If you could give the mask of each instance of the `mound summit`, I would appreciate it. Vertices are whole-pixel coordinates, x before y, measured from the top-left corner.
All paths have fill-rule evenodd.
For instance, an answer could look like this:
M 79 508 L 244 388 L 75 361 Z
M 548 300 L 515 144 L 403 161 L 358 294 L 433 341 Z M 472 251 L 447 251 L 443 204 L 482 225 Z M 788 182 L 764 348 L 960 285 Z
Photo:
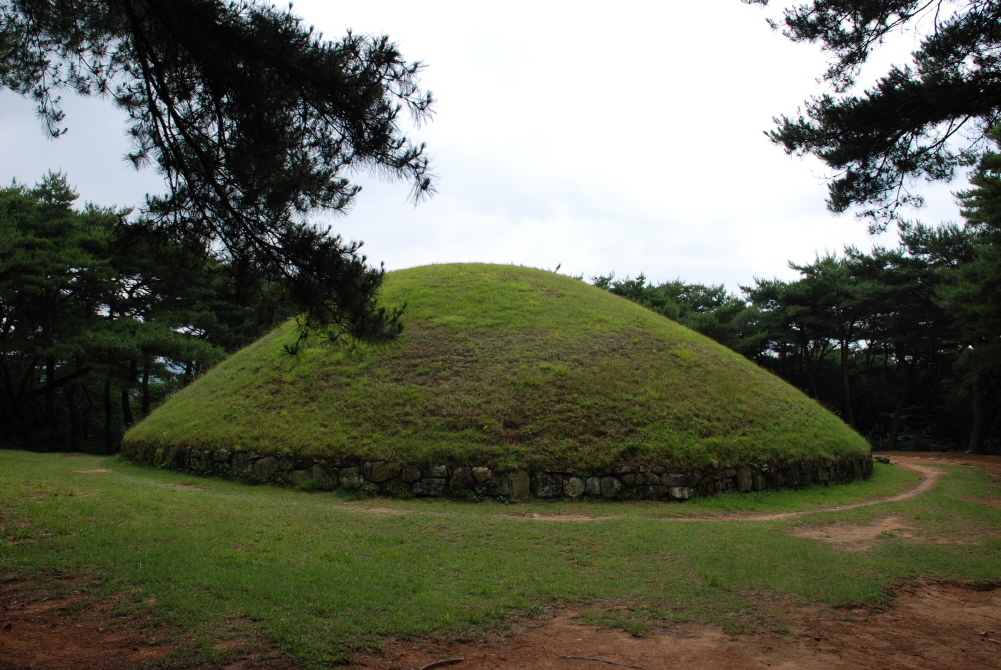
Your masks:
M 679 497 L 731 488 L 743 489 L 855 478 L 871 471 L 868 444 L 835 416 L 785 382 L 715 342 L 634 303 L 573 278 L 531 268 L 481 264 L 447 264 L 388 272 L 380 299 L 387 305 L 406 304 L 403 334 L 390 346 L 310 347 L 294 360 L 282 352 L 295 336 L 291 322 L 230 357 L 169 400 L 124 436 L 123 453 L 134 460 L 261 479 L 279 477 L 295 482 L 418 492 L 474 489 L 503 494 L 524 486 L 531 472 L 533 492 L 559 490 L 555 495 L 569 495 L 585 485 L 596 495 L 603 480 L 616 479 L 615 496 L 640 482 L 647 496 L 666 498 L 669 484 L 683 485 Z M 568 494 L 566 481 L 580 481 Z

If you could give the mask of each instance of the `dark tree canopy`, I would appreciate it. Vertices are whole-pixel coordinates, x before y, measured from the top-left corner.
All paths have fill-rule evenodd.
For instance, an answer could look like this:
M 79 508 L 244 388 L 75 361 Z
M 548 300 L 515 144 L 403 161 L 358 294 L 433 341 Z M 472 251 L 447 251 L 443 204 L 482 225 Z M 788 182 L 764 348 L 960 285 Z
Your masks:
M 346 210 L 359 189 L 344 176 L 352 170 L 372 170 L 410 182 L 415 200 L 434 190 L 424 145 L 412 143 L 399 128 L 400 114 L 406 110 L 417 124 L 429 117 L 433 98 L 418 87 L 419 63 L 407 63 L 389 39 L 348 34 L 339 41 L 326 41 L 287 10 L 250 2 L 214 0 L 0 0 L 0 86 L 36 100 L 46 131 L 55 138 L 64 131 L 58 96 L 63 91 L 110 97 L 127 115 L 134 148 L 129 158 L 137 167 L 152 164 L 166 177 L 167 195 L 148 198 L 137 221 L 149 231 L 180 241 L 242 269 L 250 285 L 284 287 L 280 300 L 304 310 L 304 324 L 366 338 L 392 337 L 399 329 L 397 313 L 380 310 L 373 301 L 383 273 L 367 266 L 355 243 L 347 243 L 308 221 L 309 213 Z
M 959 165 L 972 164 L 985 147 L 986 133 L 1001 120 L 1001 2 L 995 0 L 815 0 L 785 8 L 782 19 L 771 23 L 793 41 L 817 43 L 833 58 L 823 78 L 831 83 L 835 92 L 810 99 L 803 114 L 776 118 L 777 128 L 768 134 L 790 154 L 818 156 L 836 172 L 829 185 L 828 208 L 841 213 L 856 205 L 877 230 L 898 216 L 901 205 L 920 205 L 923 199 L 911 189 L 914 180 L 948 181 Z M 858 94 L 849 93 L 869 55 L 893 33 L 903 31 L 920 31 L 920 47 L 912 53 L 913 63 L 892 67 L 874 86 Z M 743 0 L 749 4 L 767 5 L 770 0 Z

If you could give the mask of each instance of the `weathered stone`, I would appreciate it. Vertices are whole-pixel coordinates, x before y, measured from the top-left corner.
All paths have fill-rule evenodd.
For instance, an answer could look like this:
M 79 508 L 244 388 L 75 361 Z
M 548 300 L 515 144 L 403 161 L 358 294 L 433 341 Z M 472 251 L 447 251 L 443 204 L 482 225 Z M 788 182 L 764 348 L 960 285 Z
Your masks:
M 248 452 L 236 452 L 232 458 L 232 462 L 233 472 L 237 474 L 242 474 L 252 467 Z
M 505 475 L 493 477 L 477 484 L 474 490 L 478 495 L 492 497 L 510 497 L 510 478 Z
M 586 486 L 584 480 L 578 477 L 571 476 L 564 479 L 563 484 L 563 492 L 565 496 L 575 499 L 581 497 L 585 492 Z
M 421 471 L 417 466 L 410 464 L 402 466 L 402 479 L 407 482 L 414 482 L 421 478 Z
M 654 474 L 661 475 L 665 474 L 667 471 L 667 469 L 663 467 L 659 466 L 654 466 L 651 470 Z
M 491 478 L 492 472 L 490 468 L 484 467 L 475 467 L 471 469 L 471 473 L 474 478 L 478 483 L 483 482 Z
M 668 492 L 667 487 L 659 485 L 652 485 L 648 486 L 645 486 L 643 490 L 643 497 L 649 499 L 659 499 L 667 496 Z
M 679 500 L 689 500 L 693 495 L 693 490 L 688 487 L 670 487 L 667 492 L 671 498 Z
M 277 460 L 272 457 L 266 457 L 256 461 L 253 467 L 254 473 L 260 480 L 267 480 L 271 478 L 278 469 L 279 465 Z
M 294 486 L 299 486 L 311 483 L 313 479 L 311 471 L 307 470 L 291 470 L 284 474 L 285 481 Z
M 587 479 L 585 483 L 585 493 L 589 496 L 601 496 L 601 491 L 600 478 L 595 476 Z
M 460 467 L 454 469 L 449 480 L 449 488 L 454 491 L 468 489 L 472 488 L 476 482 L 469 467 Z
M 231 467 L 229 463 L 223 462 L 216 462 L 212 464 L 212 471 L 216 474 L 225 476 L 231 472 Z
M 536 472 L 532 478 L 531 489 L 534 496 L 541 498 L 549 498 L 561 496 L 562 491 L 562 483 L 560 475 L 547 472 Z
M 445 492 L 446 486 L 446 480 L 443 478 L 425 478 L 413 483 L 412 490 L 416 495 L 431 496 L 441 496 Z
M 371 495 L 375 495 L 380 492 L 379 485 L 362 479 L 362 483 L 359 489 L 362 492 Z
M 652 473 L 647 473 L 643 475 L 644 482 L 643 480 L 644 485 L 653 486 L 657 486 L 662 484 L 661 477 L 656 474 Z
M 278 468 L 282 471 L 288 471 L 294 469 L 294 463 L 289 458 L 285 457 L 281 457 L 278 462 Z
M 727 478 L 731 478 L 737 476 L 737 470 L 733 468 L 728 468 L 723 471 L 723 477 Z
M 638 470 L 640 474 L 644 474 L 650 472 L 650 467 L 648 466 L 639 466 Z
M 766 489 L 766 482 L 764 474 L 760 472 L 752 472 L 752 489 L 755 491 L 760 491 Z
M 660 483 L 665 486 L 671 487 L 680 486 L 685 486 L 686 482 L 686 476 L 683 474 L 665 474 L 660 477 Z
M 400 472 L 400 465 L 393 463 L 388 463 L 381 461 L 375 462 L 366 462 L 364 465 L 364 477 L 369 481 L 376 483 L 380 483 L 398 476 Z
M 631 473 L 627 473 L 621 476 L 621 482 L 627 486 L 632 486 L 637 483 L 637 478 L 639 475 Z M 642 478 L 639 482 L 642 483 Z
M 312 477 L 315 487 L 324 491 L 328 491 L 336 489 L 339 483 L 336 471 L 329 470 L 321 465 L 317 464 L 311 468 Z
M 165 449 L 162 445 L 155 450 L 153 462 L 154 467 L 160 467 L 164 463 L 165 457 Z
M 339 482 L 341 487 L 347 490 L 358 490 L 364 482 L 363 477 L 362 479 L 360 468 L 356 467 L 342 469 L 339 474 Z
M 744 492 L 748 492 L 752 490 L 752 472 L 750 468 L 746 467 L 742 467 L 737 470 L 737 490 Z
M 230 459 L 232 453 L 229 449 L 221 448 L 216 450 L 213 454 L 213 460 L 216 462 L 228 462 Z
M 444 465 L 438 465 L 430 468 L 422 473 L 422 476 L 426 478 L 439 478 L 443 479 L 447 477 L 448 473 L 448 468 Z
M 601 495 L 606 498 L 612 498 L 617 496 L 623 488 L 622 483 L 617 478 L 609 476 L 601 478 L 600 483 L 601 491 Z
M 529 473 L 524 470 L 516 470 L 508 474 L 509 484 L 509 494 L 512 499 L 517 500 L 527 500 L 531 497 L 530 480 Z
M 623 466 L 619 466 L 617 467 L 613 467 L 611 471 L 613 475 L 619 476 L 623 475 L 637 472 L 637 469 L 635 467 Z
M 717 481 L 710 477 L 704 477 L 697 485 L 696 489 L 701 495 L 706 496 L 713 495 L 717 489 Z M 690 488 L 688 487 L 677 487 L 680 488 Z

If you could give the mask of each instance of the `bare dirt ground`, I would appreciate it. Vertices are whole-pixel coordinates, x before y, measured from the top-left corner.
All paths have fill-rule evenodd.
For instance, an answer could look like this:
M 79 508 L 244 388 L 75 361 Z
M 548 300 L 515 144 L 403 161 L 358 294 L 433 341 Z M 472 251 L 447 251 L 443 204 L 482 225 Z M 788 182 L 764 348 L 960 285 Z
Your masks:
M 697 670 L 788 668 L 797 670 L 854 668 L 861 669 L 936 668 L 992 669 L 1001 668 L 1001 583 L 973 586 L 920 580 L 898 588 L 893 605 L 881 610 L 859 608 L 834 610 L 812 605 L 797 605 L 783 598 L 745 593 L 763 609 L 772 613 L 768 621 L 774 632 L 733 637 L 712 626 L 684 624 L 638 638 L 623 632 L 574 623 L 575 611 L 557 610 L 548 621 L 515 623 L 509 632 L 437 646 L 410 642 L 390 643 L 382 654 L 360 659 L 358 666 L 381 670 L 419 669 L 439 660 L 464 659 L 451 665 L 457 670 L 579 669 L 612 670 L 617 666 L 651 670 L 683 668 Z
M 82 595 L 76 587 L 87 586 L 86 579 L 63 577 L 53 579 L 48 589 L 39 590 L 36 585 L 18 581 L 10 581 L 0 584 L 0 670 L 44 669 L 75 670 L 122 670 L 139 667 L 166 654 L 169 650 L 145 621 L 119 618 L 114 615 L 116 598 L 98 600 Z M 69 595 L 54 595 L 68 589 Z
M 855 668 L 866 670 L 926 668 L 1001 669 L 1001 583 L 971 584 L 918 580 L 898 586 L 890 604 L 881 608 L 835 608 L 799 603 L 787 597 L 761 593 L 743 593 L 767 617 L 754 634 L 730 636 L 718 627 L 687 623 L 649 632 L 643 637 L 583 624 L 575 618 L 581 613 L 566 609 L 549 611 L 546 619 L 515 619 L 509 630 L 452 642 L 387 640 L 381 653 L 357 658 L 355 667 L 377 670 L 418 670 L 449 666 L 456 670 L 591 669 L 639 668 L 645 670 L 680 667 L 695 670 L 776 668 L 797 670 Z M 0 582 L 0 670 L 125 670 L 154 667 L 167 659 L 173 637 L 153 628 L 148 620 L 115 616 L 116 598 L 97 599 L 74 591 L 81 578 L 54 578 L 69 595 L 18 581 Z M 931 489 L 942 472 L 935 465 L 981 467 L 1001 480 L 1001 457 L 897 452 L 885 454 L 896 464 L 918 470 L 924 476 L 915 489 L 889 499 L 866 501 L 863 505 L 915 496 Z M 219 645 L 238 652 L 240 660 L 221 666 L 222 670 L 293 669 L 291 665 L 252 640 L 236 637 Z M 866 544 L 883 532 L 907 533 L 907 525 L 893 516 L 868 526 L 850 526 L 852 538 L 837 537 L 850 550 L 864 550 Z M 836 523 L 814 529 L 818 535 L 839 535 Z M 786 518 L 793 515 L 739 516 L 733 520 Z M 1001 498 L 972 501 L 991 506 L 1001 505 Z M 552 521 L 583 521 L 591 519 L 566 518 Z

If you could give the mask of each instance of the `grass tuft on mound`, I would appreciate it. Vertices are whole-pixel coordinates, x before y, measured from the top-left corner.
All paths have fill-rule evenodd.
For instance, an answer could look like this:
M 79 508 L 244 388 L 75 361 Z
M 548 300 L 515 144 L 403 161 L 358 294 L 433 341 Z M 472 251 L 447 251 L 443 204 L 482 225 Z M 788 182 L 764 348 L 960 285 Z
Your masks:
M 125 443 L 253 450 L 263 455 L 316 456 L 339 460 L 390 460 L 399 462 L 480 464 L 498 468 L 597 468 L 626 463 L 684 468 L 826 458 L 869 452 L 867 443 L 835 416 L 791 386 L 719 344 L 634 303 L 567 276 L 525 267 L 479 264 L 447 264 L 388 272 L 382 292 L 384 305 L 406 304 L 403 333 L 393 345 L 348 347 L 314 346 L 295 359 L 283 355 L 283 346 L 294 341 L 295 325 L 291 322 L 227 359 L 167 402 L 125 435 Z

